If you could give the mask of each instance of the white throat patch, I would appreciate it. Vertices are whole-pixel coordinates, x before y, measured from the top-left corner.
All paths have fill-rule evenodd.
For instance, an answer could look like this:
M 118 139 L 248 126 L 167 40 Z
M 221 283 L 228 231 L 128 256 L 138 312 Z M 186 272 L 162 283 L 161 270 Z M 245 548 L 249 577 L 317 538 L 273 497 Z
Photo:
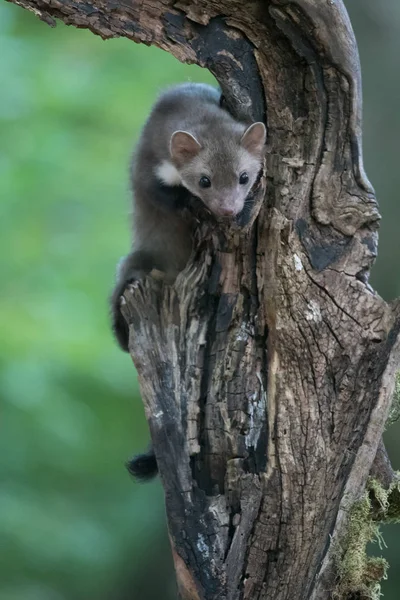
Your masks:
M 159 165 L 155 167 L 154 171 L 157 178 L 163 183 L 170 186 L 178 185 L 182 184 L 182 180 L 180 175 L 175 166 L 171 162 L 167 160 L 163 160 Z

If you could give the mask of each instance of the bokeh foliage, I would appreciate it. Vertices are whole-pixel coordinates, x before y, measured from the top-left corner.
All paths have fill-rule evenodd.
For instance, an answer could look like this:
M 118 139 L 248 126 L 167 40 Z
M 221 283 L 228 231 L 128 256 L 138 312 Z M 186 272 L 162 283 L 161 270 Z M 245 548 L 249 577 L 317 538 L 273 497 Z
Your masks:
M 148 443 L 148 435 L 131 360 L 117 349 L 110 333 L 107 302 L 118 258 L 128 251 L 130 242 L 128 168 L 131 149 L 154 98 L 162 87 L 182 80 L 211 81 L 210 74 L 196 67 L 181 65 L 168 54 L 124 40 L 104 41 L 88 32 L 59 25 L 54 31 L 28 13 L 4 2 L 0 4 L 0 388 L 1 410 L 0 460 L 0 600 L 166 600 L 175 596 L 164 518 L 162 495 L 159 482 L 142 487 L 133 483 L 124 469 L 124 461 Z M 398 231 L 400 204 L 397 200 L 400 79 L 398 73 L 400 50 L 400 7 L 397 1 L 348 0 L 359 42 L 364 70 L 366 167 L 380 197 L 383 216 L 380 255 L 372 281 L 384 297 L 400 296 L 400 248 Z M 392 566 L 384 589 L 387 600 L 398 600 L 400 584 L 400 529 L 388 528 L 383 532 L 390 548 L 384 552 Z M 386 434 L 395 466 L 400 456 L 399 427 L 394 425 Z

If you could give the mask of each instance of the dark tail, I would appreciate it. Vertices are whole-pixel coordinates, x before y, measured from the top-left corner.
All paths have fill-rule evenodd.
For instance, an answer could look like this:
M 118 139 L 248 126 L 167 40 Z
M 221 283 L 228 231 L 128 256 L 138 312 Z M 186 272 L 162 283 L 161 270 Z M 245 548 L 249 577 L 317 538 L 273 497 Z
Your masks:
M 152 479 L 156 476 L 158 472 L 158 468 L 156 458 L 154 452 L 151 447 L 147 452 L 136 456 L 127 462 L 126 466 L 131 475 L 133 475 L 135 479 L 139 481 L 144 482 L 148 481 Z

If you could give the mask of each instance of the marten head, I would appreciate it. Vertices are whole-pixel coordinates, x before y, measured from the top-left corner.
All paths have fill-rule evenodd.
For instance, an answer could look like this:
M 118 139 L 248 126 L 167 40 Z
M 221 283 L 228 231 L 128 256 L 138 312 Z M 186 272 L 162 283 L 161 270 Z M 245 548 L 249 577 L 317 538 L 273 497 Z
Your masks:
M 212 213 L 220 217 L 234 217 L 243 210 L 246 198 L 255 182 L 261 167 L 265 151 L 266 131 L 265 125 L 261 122 L 254 123 L 246 128 L 242 123 L 229 124 L 223 121 L 215 121 L 215 127 L 209 122 L 202 132 L 198 132 L 196 136 L 188 131 L 177 131 L 172 134 L 170 141 L 170 161 L 166 161 L 158 168 L 158 176 L 167 184 L 181 184 L 201 200 Z

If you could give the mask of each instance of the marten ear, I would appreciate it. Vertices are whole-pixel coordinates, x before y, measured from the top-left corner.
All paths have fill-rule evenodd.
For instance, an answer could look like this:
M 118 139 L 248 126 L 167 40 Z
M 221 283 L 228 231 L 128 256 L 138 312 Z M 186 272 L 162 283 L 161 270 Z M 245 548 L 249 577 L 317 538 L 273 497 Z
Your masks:
M 263 122 L 256 122 L 247 128 L 243 135 L 241 139 L 241 146 L 245 148 L 248 152 L 254 155 L 260 156 L 263 152 L 266 140 L 266 128 Z
M 177 166 L 182 166 L 194 158 L 198 154 L 201 149 L 201 145 L 200 144 L 193 135 L 185 131 L 177 131 L 172 134 L 170 142 L 170 154 Z

